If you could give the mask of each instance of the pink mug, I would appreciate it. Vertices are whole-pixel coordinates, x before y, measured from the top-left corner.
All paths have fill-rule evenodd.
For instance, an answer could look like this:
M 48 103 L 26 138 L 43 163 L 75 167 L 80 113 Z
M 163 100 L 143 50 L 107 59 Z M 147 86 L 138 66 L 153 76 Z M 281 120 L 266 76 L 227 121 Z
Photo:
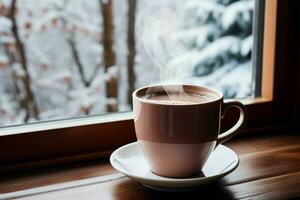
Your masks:
M 238 130 L 244 124 L 246 111 L 244 105 L 238 101 L 227 102 L 223 103 L 223 93 L 210 88 L 202 86 L 190 85 L 183 85 L 183 90 L 186 94 L 195 96 L 195 98 L 199 98 L 199 102 L 173 104 L 162 101 L 158 98 L 167 96 L 163 85 L 154 86 L 137 89 L 133 94 L 133 104 L 135 129 L 138 142 L 143 153 L 153 172 L 158 175 L 168 177 L 189 177 L 200 173 L 202 168 L 210 154 L 215 148 L 219 144 L 236 135 Z M 240 116 L 237 122 L 232 128 L 225 132 L 220 134 L 220 126 L 221 120 L 228 109 L 233 107 L 239 109 Z M 209 97 L 203 101 L 203 96 Z M 159 100 L 150 99 L 154 97 Z

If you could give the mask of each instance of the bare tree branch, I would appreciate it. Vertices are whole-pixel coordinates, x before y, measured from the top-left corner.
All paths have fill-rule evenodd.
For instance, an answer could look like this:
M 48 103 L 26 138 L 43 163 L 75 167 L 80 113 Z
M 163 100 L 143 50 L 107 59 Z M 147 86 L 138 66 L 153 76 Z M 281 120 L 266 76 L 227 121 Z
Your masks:
M 82 82 L 85 87 L 89 87 L 90 83 L 86 78 L 84 70 L 84 67 L 81 61 L 78 50 L 77 50 L 75 42 L 75 36 L 73 32 L 69 31 L 68 31 L 68 35 L 66 37 L 67 43 L 69 44 L 71 51 L 72 56 L 74 59 L 75 64 L 78 69 L 80 78 Z M 67 19 L 64 18 L 66 17 L 60 17 L 60 19 L 62 23 L 63 28 L 66 30 L 68 30 L 68 29 L 67 24 L 68 24 Z M 64 10 L 64 8 L 69 2 L 70 1 L 65 0 L 63 4 L 63 5 L 64 7 L 59 7 L 56 9 L 61 12 L 65 11 Z
M 81 80 L 85 87 L 89 87 L 97 76 L 98 72 L 100 68 L 100 65 L 96 65 L 93 70 L 92 74 L 88 80 L 86 77 L 84 71 L 84 66 L 82 62 L 81 61 L 78 50 L 76 46 L 74 38 L 74 34 L 72 32 L 71 35 L 68 39 L 67 37 L 67 41 L 70 47 L 72 55 L 74 59 L 74 60 L 79 72 Z
M 19 32 L 16 19 L 16 0 L 12 0 L 10 8 L 9 16 L 7 16 L 11 19 L 12 23 L 12 27 L 11 30 L 15 39 L 16 45 L 16 49 L 18 52 L 18 54 L 22 68 L 24 72 L 24 76 L 21 77 L 22 82 L 24 85 L 25 93 L 25 97 L 24 101 L 26 106 L 27 115 L 24 120 L 26 122 L 28 121 L 30 117 L 33 117 L 37 119 L 39 118 L 39 110 L 35 99 L 34 94 L 31 88 L 31 77 L 28 71 L 27 60 L 24 46 L 19 36 Z
M 113 49 L 113 23 L 112 4 L 112 0 L 109 0 L 105 1 L 99 0 L 101 4 L 101 7 L 103 19 L 103 42 L 104 50 L 103 55 L 104 59 L 105 71 L 106 71 L 111 67 L 115 65 L 115 55 Z
M 95 66 L 95 67 L 91 76 L 89 79 L 87 78 L 86 77 L 84 69 L 84 66 L 80 58 L 79 52 L 76 46 L 75 35 L 71 30 L 70 32 L 69 30 L 68 35 L 66 38 L 67 42 L 69 45 L 71 50 L 72 56 L 74 59 L 75 64 L 77 67 L 79 72 L 80 78 L 82 82 L 85 87 L 89 87 L 95 78 L 99 69 L 100 69 L 100 65 Z M 64 29 L 66 30 L 68 29 L 67 24 L 67 20 L 63 17 L 59 18 L 61 19 Z M 63 5 L 65 6 L 70 2 L 65 0 Z M 57 8 L 58 10 L 62 12 L 64 10 L 61 8 Z
M 113 50 L 113 21 L 112 4 L 112 0 L 108 0 L 104 1 L 103 0 L 99 0 L 102 14 L 103 24 L 103 47 L 104 49 L 103 54 L 103 58 L 105 70 L 105 72 L 108 72 L 110 68 L 114 66 L 116 62 L 115 61 L 115 54 Z M 106 83 L 106 97 L 109 99 L 113 99 L 117 100 L 117 78 L 115 74 L 114 76 L 110 76 Z M 107 111 L 109 112 L 113 112 L 118 110 L 118 106 L 116 103 L 112 103 L 108 100 Z
M 128 49 L 127 56 L 127 71 L 128 81 L 127 100 L 128 104 L 132 107 L 132 94 L 134 90 L 135 78 L 136 80 L 134 69 L 134 60 L 136 52 L 135 45 L 135 28 L 136 8 L 136 0 L 128 0 L 128 13 L 127 32 L 127 45 Z
M 91 81 L 86 80 L 85 74 L 84 72 L 84 68 L 79 56 L 78 49 L 77 51 L 76 45 L 74 39 L 74 33 L 72 33 L 71 32 L 70 37 L 67 37 L 67 41 L 70 47 L 72 55 L 74 59 L 74 60 L 79 72 L 81 80 L 85 87 L 89 87 L 91 83 Z
M 26 110 L 26 106 L 24 105 L 24 101 L 21 101 L 20 96 L 20 89 L 17 82 L 18 82 L 18 77 L 15 71 L 16 70 L 11 70 L 11 76 L 13 84 L 13 98 L 17 101 L 18 101 L 20 107 Z M 8 59 L 9 65 L 9 66 L 13 66 L 14 63 L 16 63 L 15 55 L 4 45 L 4 51 Z

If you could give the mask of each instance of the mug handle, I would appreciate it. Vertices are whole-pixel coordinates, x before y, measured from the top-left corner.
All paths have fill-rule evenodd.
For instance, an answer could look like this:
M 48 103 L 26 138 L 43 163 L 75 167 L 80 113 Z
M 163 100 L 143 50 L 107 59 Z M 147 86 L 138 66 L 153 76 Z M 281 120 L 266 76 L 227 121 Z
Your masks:
M 230 102 L 225 102 L 223 103 L 222 114 L 222 119 L 223 119 L 227 111 L 231 108 L 237 108 L 239 111 L 240 115 L 238 120 L 236 124 L 231 128 L 223 133 L 221 133 L 218 137 L 217 141 L 217 145 L 222 143 L 238 134 L 238 129 L 239 129 L 244 125 L 246 116 L 246 109 L 244 105 L 241 102 L 237 101 L 228 101 Z

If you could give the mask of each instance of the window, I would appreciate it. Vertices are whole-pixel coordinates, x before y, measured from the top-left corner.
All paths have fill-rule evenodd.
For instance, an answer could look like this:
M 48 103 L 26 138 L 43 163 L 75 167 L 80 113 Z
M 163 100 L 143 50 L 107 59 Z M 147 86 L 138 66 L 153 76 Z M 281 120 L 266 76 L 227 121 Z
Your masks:
M 259 25 L 263 20 L 263 12 L 254 14 L 255 0 L 212 0 L 200 1 L 196 0 L 180 1 L 115 0 L 105 1 L 98 0 L 86 1 L 82 0 L 70 1 L 47 0 L 38 3 L 32 0 L 8 0 L 0 2 L 0 75 L 1 79 L 0 90 L 0 126 L 14 125 L 33 122 L 58 119 L 65 119 L 83 116 L 127 111 L 131 110 L 131 95 L 134 89 L 151 84 L 170 82 L 175 82 L 193 84 L 203 84 L 217 88 L 223 91 L 225 98 L 237 98 L 254 97 L 255 93 L 254 89 L 256 82 L 252 80 L 254 67 L 260 65 L 261 47 L 257 47 L 257 54 L 252 55 L 254 39 L 259 40 L 263 29 L 255 28 L 254 18 Z M 257 7 L 263 7 L 262 1 L 256 1 Z
M 65 163 L 107 156 L 115 147 L 135 140 L 133 122 L 130 111 L 126 113 L 105 115 L 103 116 L 95 116 L 73 119 L 6 127 L 0 129 L 0 167 L 1 171 L 9 171 L 34 167 L 54 165 L 61 163 Z M 262 69 L 256 68 L 260 64 L 257 64 L 253 73 L 258 80 L 251 82 L 257 84 L 250 86 L 253 88 L 258 88 L 258 93 L 251 92 L 251 96 L 255 96 L 257 98 L 249 98 L 241 100 L 245 103 L 248 110 L 248 117 L 247 124 L 244 131 L 266 127 L 282 126 L 286 125 L 291 121 L 292 111 L 291 98 L 284 98 L 291 94 L 284 88 L 293 88 L 290 78 L 295 76 L 286 65 L 287 63 L 291 64 L 291 59 L 286 56 L 296 47 L 286 42 L 293 30 L 292 21 L 287 14 L 290 3 L 289 1 L 264 0 L 265 6 L 261 7 L 256 3 L 261 1 L 255 1 L 255 7 L 254 12 L 260 12 L 259 16 L 264 16 L 263 23 L 252 22 L 256 28 L 253 34 L 260 32 L 263 37 L 263 42 L 260 36 L 254 36 L 254 46 L 255 54 L 261 50 L 262 59 L 252 56 L 254 63 L 262 63 Z M 225 127 L 235 120 L 234 111 L 227 115 L 222 123 Z M 127 48 L 125 39 L 123 44 L 120 48 Z M 0 6 L 1 14 L 3 13 L 3 6 Z M 209 0 L 215 3 L 221 1 L 213 0 Z M 225 1 L 230 4 L 233 1 Z M 124 10 L 119 13 L 126 13 Z M 42 2 L 52 2 L 50 0 Z M 11 24 L 6 19 L 7 24 Z M 135 60 L 139 61 L 139 56 Z M 80 9 L 85 8 L 82 5 Z M 120 23 L 126 26 L 126 23 Z M 5 69 L 1 66 L 1 70 Z

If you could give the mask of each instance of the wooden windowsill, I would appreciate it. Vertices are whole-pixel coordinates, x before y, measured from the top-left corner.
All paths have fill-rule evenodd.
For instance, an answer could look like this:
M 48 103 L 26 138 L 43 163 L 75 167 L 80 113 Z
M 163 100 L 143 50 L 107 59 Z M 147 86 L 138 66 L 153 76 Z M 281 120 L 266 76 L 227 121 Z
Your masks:
M 108 159 L 85 163 L 81 163 L 74 165 L 34 171 L 3 176 L 0 177 L 0 199 L 24 197 L 30 199 L 45 199 L 49 198 L 58 199 L 158 199 L 183 199 L 198 198 L 203 195 L 210 195 L 210 199 L 238 199 L 243 198 L 266 199 L 284 199 L 296 197 L 300 197 L 300 192 L 299 188 L 300 182 L 300 135 L 291 131 L 277 131 L 277 133 L 267 134 L 259 134 L 241 138 L 237 138 L 226 143 L 225 144 L 237 152 L 240 158 L 240 164 L 236 170 L 219 181 L 215 183 L 201 188 L 197 191 L 180 193 L 167 193 L 154 191 L 147 189 L 114 170 L 110 165 Z

